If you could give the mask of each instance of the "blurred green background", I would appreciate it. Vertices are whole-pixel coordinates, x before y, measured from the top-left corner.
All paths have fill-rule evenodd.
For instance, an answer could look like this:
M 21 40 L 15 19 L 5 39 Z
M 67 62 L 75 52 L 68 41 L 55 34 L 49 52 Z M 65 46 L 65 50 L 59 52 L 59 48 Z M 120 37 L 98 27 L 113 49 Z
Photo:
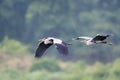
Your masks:
M 120 78 L 120 41 L 120 0 L 0 0 L 0 80 L 119 80 Z M 50 47 L 46 52 L 41 59 L 35 59 L 34 54 L 38 44 L 38 39 L 45 37 L 50 37 L 48 36 L 56 37 L 68 42 L 74 43 L 69 46 L 69 55 L 67 56 L 60 55 L 54 47 Z M 79 36 L 94 36 L 97 34 L 112 34 L 114 35 L 107 39 L 112 42 L 114 46 L 103 45 L 99 45 L 87 46 L 77 41 L 72 42 L 72 39 Z

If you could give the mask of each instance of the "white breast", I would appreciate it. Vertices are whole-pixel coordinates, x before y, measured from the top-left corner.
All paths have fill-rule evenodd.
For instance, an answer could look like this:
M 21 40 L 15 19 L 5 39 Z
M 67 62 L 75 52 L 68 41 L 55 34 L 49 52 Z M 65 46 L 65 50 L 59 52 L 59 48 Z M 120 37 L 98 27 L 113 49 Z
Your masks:
M 90 41 L 92 40 L 88 40 L 86 43 L 86 45 L 91 45 L 95 43 Z

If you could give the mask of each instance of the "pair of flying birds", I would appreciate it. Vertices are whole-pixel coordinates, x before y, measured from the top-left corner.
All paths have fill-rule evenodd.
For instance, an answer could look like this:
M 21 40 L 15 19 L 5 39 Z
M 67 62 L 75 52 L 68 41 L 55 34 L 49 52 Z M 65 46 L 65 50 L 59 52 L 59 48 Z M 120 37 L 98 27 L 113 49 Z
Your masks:
M 63 42 L 65 41 L 62 40 L 57 38 L 51 37 L 47 37 L 49 38 L 44 38 L 39 40 L 39 44 L 37 49 L 36 50 L 35 56 L 36 58 L 40 58 L 44 53 L 51 45 L 55 45 L 56 48 L 60 54 L 67 55 L 68 53 L 68 47 L 66 47 L 72 43 Z M 80 41 L 86 43 L 86 45 L 99 44 L 106 44 L 111 45 L 113 44 L 108 42 L 107 43 L 106 38 L 112 35 L 109 34 L 97 34 L 96 36 L 92 38 L 93 37 L 87 37 L 83 36 L 75 38 L 72 40 L 77 40 L 84 39 L 82 40 Z

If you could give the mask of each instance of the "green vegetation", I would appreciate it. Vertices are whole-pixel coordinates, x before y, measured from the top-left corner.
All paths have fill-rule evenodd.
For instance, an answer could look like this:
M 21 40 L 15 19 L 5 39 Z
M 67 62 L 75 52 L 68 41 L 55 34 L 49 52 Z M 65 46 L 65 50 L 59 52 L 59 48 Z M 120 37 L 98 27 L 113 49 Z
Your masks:
M 0 70 L 0 79 L 3 80 L 21 80 L 20 77 L 21 79 L 20 75 L 20 72 L 17 70 L 13 68 L 3 68 L 1 69 Z
M 10 39 L 7 37 L 6 36 L 0 44 L 0 52 L 11 53 L 21 54 L 25 53 L 23 54 L 27 53 L 31 53 L 29 51 L 29 47 L 25 45 L 24 45 L 20 42 L 13 39 Z
M 9 67 L 8 67 L 4 65 L 0 66 L 0 79 L 3 80 L 22 80 L 20 79 L 25 80 L 89 80 L 119 80 L 120 76 L 120 62 L 119 64 L 120 59 L 115 60 L 115 61 L 110 63 L 104 64 L 100 62 L 97 62 L 93 64 L 87 64 L 87 63 L 82 61 L 70 62 L 71 61 L 65 62 L 60 60 L 52 59 L 43 58 L 37 61 L 36 63 L 36 59 L 31 62 L 29 59 L 28 62 L 32 64 L 28 66 L 23 67 L 25 68 L 15 67 L 11 67 L 13 64 L 9 64 Z M 27 60 L 27 56 L 23 57 Z M 18 57 L 19 60 L 24 60 L 22 59 Z M 6 61 L 4 61 L 4 63 L 7 63 L 7 58 Z M 21 64 L 25 64 L 22 62 L 18 63 Z M 10 58 L 16 58 L 14 57 L 10 56 L 12 57 Z M 18 65 L 16 64 L 14 62 L 14 65 Z M 1 65 L 3 62 L 1 62 L 0 61 Z M 6 55 L 7 57 L 7 54 Z M 32 57 L 31 58 L 32 60 Z
M 51 72 L 56 72 L 60 70 L 60 67 L 58 65 L 56 60 L 51 60 L 45 59 L 39 62 L 34 63 L 30 70 L 30 71 L 34 72 L 32 71 L 38 71 L 44 69 Z M 51 65 L 51 66 L 50 67 L 50 65 Z

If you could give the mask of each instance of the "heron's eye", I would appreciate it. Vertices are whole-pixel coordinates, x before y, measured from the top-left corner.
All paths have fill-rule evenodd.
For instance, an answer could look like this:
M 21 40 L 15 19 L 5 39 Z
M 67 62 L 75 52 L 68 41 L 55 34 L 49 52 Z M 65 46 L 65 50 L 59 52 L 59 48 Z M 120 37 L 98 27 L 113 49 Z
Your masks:
M 53 39 L 48 40 L 52 42 L 53 42 Z

